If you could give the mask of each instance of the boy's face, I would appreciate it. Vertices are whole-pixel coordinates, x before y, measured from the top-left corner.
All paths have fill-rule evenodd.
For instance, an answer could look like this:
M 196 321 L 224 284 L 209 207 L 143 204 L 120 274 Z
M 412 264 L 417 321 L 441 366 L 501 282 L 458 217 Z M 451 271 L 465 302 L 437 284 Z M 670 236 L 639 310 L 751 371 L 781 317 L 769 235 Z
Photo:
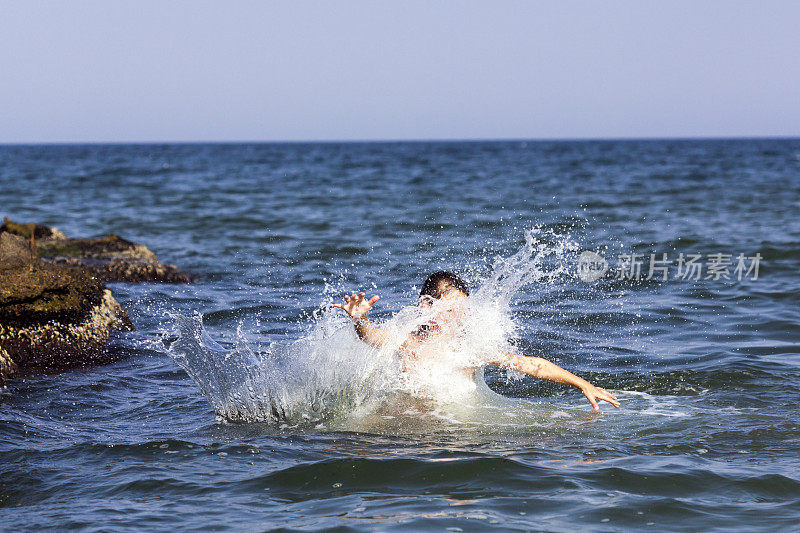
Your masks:
M 452 287 L 447 287 L 438 299 L 428 295 L 421 296 L 418 303 L 419 307 L 431 307 L 435 302 L 448 301 L 456 301 L 466 297 L 464 293 L 457 289 Z
M 464 314 L 460 304 L 466 295 L 458 289 L 448 287 L 437 300 L 429 296 L 420 297 L 419 306 L 428 308 L 433 306 L 435 302 L 440 309 L 437 313 L 434 319 L 434 323 L 440 326 L 448 324 L 460 318 Z

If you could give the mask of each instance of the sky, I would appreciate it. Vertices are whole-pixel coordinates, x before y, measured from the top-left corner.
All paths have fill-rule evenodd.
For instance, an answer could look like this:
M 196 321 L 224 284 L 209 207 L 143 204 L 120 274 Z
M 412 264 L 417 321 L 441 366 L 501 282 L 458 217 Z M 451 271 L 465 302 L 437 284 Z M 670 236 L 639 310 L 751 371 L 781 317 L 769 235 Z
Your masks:
M 800 2 L 794 1 L 493 1 L 338 1 L 334 2 L 72 1 L 3 0 L 0 6 L 0 143 L 79 142 L 257 141 L 452 139 L 532 139 L 799 136 L 800 132 Z

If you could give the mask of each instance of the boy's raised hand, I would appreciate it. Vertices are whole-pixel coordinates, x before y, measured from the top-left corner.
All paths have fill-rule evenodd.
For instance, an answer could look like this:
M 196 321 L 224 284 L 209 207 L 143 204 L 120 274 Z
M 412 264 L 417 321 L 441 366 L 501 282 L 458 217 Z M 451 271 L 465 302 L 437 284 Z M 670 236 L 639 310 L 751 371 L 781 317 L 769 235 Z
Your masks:
M 334 307 L 342 309 L 352 317 L 352 318 L 357 319 L 363 318 L 370 309 L 374 303 L 378 301 L 379 297 L 377 294 L 370 299 L 365 301 L 365 293 L 363 292 L 351 294 L 352 296 L 344 295 L 345 304 L 334 304 Z

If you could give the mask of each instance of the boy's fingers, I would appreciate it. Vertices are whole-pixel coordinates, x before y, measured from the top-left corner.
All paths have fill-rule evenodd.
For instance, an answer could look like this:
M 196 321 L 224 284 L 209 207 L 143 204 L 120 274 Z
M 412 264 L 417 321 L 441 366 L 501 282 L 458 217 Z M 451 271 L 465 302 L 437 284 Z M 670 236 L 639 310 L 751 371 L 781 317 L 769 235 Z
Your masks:
M 379 300 L 380 296 L 376 295 L 375 295 L 367 302 L 371 305 L 375 303 L 375 302 Z
M 601 389 L 603 396 L 602 398 L 613 405 L 617 408 L 621 405 L 620 404 L 618 400 L 615 396 L 604 389 Z
M 599 411 L 599 407 L 594 397 L 590 394 L 585 394 L 585 395 L 589 401 L 595 411 Z

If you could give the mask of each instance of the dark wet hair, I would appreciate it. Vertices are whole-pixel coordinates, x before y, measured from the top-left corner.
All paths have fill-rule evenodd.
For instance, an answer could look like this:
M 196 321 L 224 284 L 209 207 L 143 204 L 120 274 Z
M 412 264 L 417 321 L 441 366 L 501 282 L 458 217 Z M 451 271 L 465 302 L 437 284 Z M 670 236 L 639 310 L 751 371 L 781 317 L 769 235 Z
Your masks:
M 457 275 L 448 271 L 439 271 L 429 275 L 425 281 L 420 292 L 420 297 L 425 296 L 429 296 L 436 299 L 440 298 L 449 288 L 455 289 L 467 296 L 469 295 L 469 288 L 465 281 Z

